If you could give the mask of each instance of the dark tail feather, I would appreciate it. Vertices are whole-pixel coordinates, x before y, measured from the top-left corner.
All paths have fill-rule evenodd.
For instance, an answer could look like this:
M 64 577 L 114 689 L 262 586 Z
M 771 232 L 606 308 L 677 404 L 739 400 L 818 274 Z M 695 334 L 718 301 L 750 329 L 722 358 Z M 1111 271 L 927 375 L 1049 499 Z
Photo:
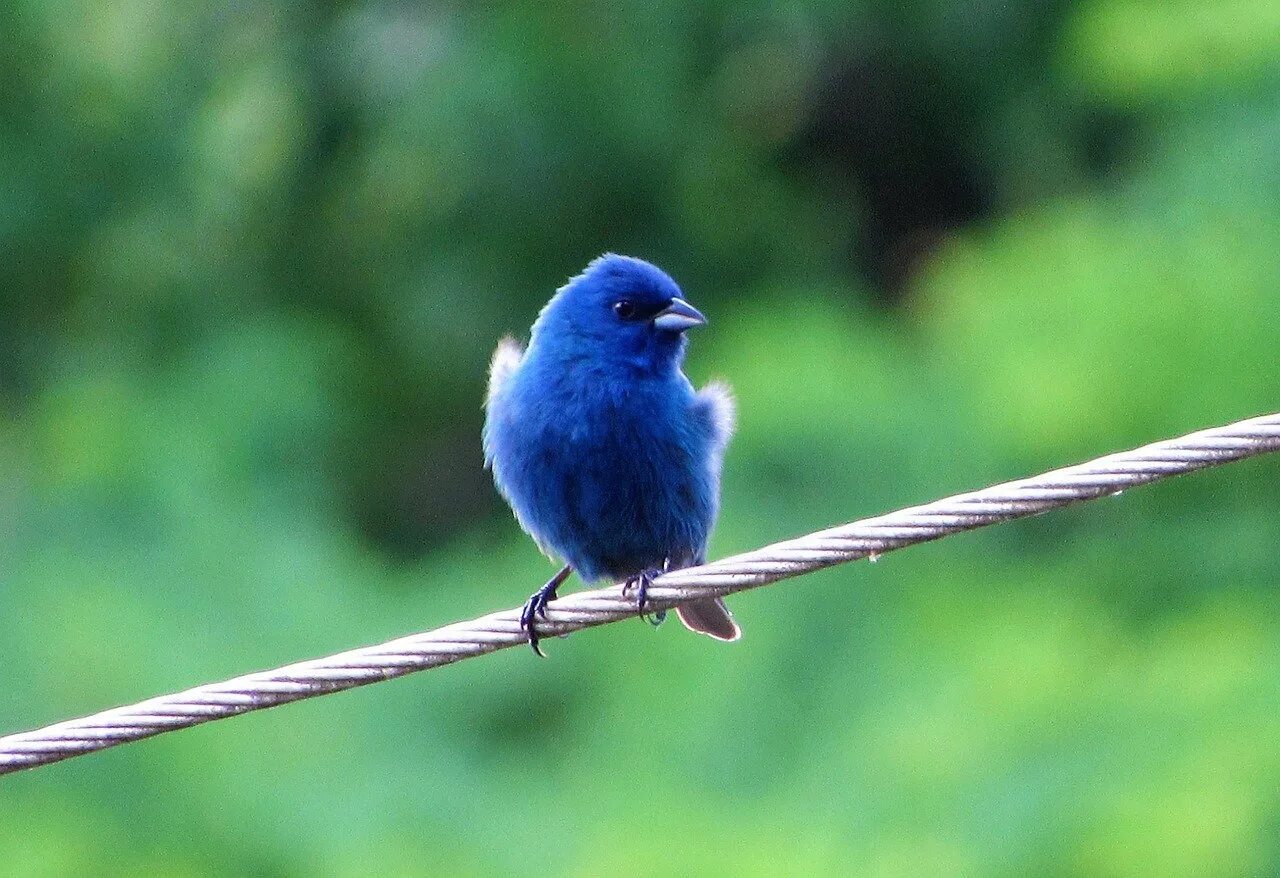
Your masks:
M 682 623 L 691 630 L 723 641 L 737 641 L 741 636 L 741 630 L 722 599 L 717 597 L 688 603 L 676 607 L 676 612 Z

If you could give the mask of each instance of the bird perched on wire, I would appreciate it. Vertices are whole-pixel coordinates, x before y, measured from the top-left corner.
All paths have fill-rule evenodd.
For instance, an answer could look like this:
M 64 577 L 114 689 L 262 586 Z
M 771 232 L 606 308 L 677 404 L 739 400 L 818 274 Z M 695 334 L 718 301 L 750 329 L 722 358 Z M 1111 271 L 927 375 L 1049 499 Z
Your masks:
M 501 341 L 492 359 L 483 438 L 486 463 L 520 524 L 545 553 L 562 559 L 565 566 L 525 603 L 520 623 L 538 654 L 537 618 L 573 570 L 585 581 L 622 582 L 644 610 L 647 586 L 663 571 L 702 563 L 718 510 L 721 464 L 734 421 L 734 403 L 726 385 L 713 382 L 697 392 L 681 370 L 686 345 L 685 330 L 707 323 L 703 315 L 685 300 L 677 284 L 658 267 L 636 258 L 605 253 L 555 293 L 534 322 L 527 351 L 510 338 Z M 738 640 L 741 631 L 721 599 L 709 597 L 676 607 L 678 616 L 689 629 L 726 641 Z

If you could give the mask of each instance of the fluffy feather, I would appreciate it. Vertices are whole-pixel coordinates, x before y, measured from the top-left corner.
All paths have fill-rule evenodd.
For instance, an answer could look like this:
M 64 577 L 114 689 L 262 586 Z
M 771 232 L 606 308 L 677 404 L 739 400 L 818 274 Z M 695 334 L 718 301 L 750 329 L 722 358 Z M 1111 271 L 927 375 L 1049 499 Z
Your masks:
M 735 429 L 736 423 L 736 404 L 729 384 L 715 379 L 706 385 L 697 393 L 697 402 L 711 423 L 721 450 L 725 448 Z
M 513 337 L 507 336 L 500 340 L 490 363 L 487 404 L 492 403 L 495 394 L 499 392 L 513 373 L 517 370 L 524 355 L 524 349 Z

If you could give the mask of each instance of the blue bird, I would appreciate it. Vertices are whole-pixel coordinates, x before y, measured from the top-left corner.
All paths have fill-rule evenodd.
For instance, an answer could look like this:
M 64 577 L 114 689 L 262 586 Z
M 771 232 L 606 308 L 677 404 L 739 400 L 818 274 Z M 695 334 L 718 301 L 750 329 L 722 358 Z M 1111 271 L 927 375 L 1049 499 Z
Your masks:
M 555 293 L 534 322 L 527 351 L 509 337 L 500 342 L 492 360 L 483 437 L 485 461 L 521 526 L 546 554 L 562 559 L 565 567 L 527 600 L 520 621 L 539 655 L 536 620 L 573 570 L 585 581 L 624 582 L 643 610 L 647 585 L 663 571 L 702 563 L 718 510 L 721 463 L 735 421 L 733 399 L 726 385 L 713 382 L 697 392 L 681 370 L 686 346 L 685 330 L 707 323 L 703 315 L 685 300 L 677 284 L 658 267 L 636 258 L 605 253 Z M 689 629 L 726 641 L 738 640 L 741 632 L 722 600 L 713 597 L 676 607 L 678 616 Z

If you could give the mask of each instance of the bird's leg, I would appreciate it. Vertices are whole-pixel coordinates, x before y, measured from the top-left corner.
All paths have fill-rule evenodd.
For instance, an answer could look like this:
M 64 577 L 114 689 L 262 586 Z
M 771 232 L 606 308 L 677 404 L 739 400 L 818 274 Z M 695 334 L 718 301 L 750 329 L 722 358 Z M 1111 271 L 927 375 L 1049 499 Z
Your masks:
M 536 629 L 535 616 L 546 618 L 546 607 L 549 602 L 557 598 L 557 590 L 572 573 L 572 566 L 566 565 L 544 585 L 531 595 L 522 608 L 520 619 L 520 626 L 527 634 L 529 645 L 538 656 L 546 657 L 538 645 L 539 639 Z

